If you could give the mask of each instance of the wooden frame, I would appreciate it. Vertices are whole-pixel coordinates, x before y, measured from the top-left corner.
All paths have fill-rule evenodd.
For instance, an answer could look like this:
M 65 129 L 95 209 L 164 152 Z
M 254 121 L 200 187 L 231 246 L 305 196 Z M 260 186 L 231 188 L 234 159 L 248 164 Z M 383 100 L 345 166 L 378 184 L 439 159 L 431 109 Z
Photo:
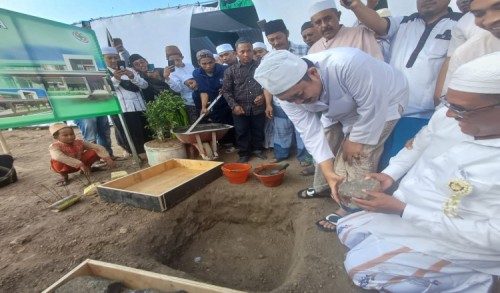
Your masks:
M 222 175 L 221 167 L 223 163 L 220 162 L 179 159 L 174 159 L 139 171 L 99 186 L 97 188 L 99 194 L 102 199 L 109 201 L 128 204 L 137 207 L 147 209 L 153 211 L 165 211 L 188 197 L 195 192 L 218 178 Z
M 147 288 L 166 291 L 185 290 L 190 293 L 243 293 L 243 291 L 239 291 L 217 286 L 204 283 L 141 270 L 119 265 L 93 260 L 87 259 L 48 288 L 41 293 L 53 293 L 58 288 L 67 282 L 77 277 L 90 275 L 120 281 L 130 289 L 145 289 Z

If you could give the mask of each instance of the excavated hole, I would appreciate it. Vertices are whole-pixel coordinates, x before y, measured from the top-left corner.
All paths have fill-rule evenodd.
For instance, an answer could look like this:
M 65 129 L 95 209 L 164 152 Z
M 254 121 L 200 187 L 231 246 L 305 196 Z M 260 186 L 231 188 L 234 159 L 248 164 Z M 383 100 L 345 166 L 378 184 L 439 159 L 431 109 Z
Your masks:
M 155 237 L 153 252 L 156 260 L 174 269 L 185 272 L 199 280 L 208 283 L 235 289 L 249 291 L 270 291 L 280 286 L 286 279 L 292 265 L 295 234 L 292 222 L 289 217 L 290 212 L 284 212 L 271 204 L 253 201 L 243 202 L 241 200 L 212 202 L 211 200 L 201 200 L 196 202 L 196 206 L 190 208 L 187 214 L 177 219 L 177 223 L 169 223 L 158 230 L 164 230 Z

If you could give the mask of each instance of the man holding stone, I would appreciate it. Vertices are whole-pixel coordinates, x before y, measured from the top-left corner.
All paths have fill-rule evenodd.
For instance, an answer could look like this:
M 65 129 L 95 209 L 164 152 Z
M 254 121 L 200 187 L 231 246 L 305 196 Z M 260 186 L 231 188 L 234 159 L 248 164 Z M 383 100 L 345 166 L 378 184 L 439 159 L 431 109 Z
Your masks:
M 383 189 L 390 187 L 394 181 L 403 178 L 393 196 L 378 192 L 366 192 L 369 196 L 367 200 L 353 199 L 357 204 L 366 210 L 342 218 L 338 223 L 339 240 L 351 250 L 346 256 L 345 265 L 347 272 L 355 284 L 365 289 L 374 289 L 383 292 L 491 292 L 496 274 L 500 276 L 500 186 L 498 172 L 500 164 L 500 53 L 496 52 L 476 59 L 458 68 L 452 76 L 446 96 L 440 97 L 444 106 L 433 115 L 428 126 L 417 134 L 412 149 L 403 149 L 391 161 L 389 165 L 382 173 L 368 175 L 380 181 Z
M 334 231 L 336 220 L 352 210 L 349 206 L 342 205 L 337 192 L 338 185 L 344 180 L 350 181 L 364 178 L 366 174 L 374 171 L 383 148 L 383 144 L 398 120 L 408 98 L 408 85 L 404 76 L 387 64 L 371 57 L 357 48 L 335 48 L 316 54 L 309 55 L 303 59 L 286 51 L 276 51 L 268 54 L 256 71 L 255 78 L 262 86 L 279 99 L 282 107 L 302 137 L 306 147 L 320 167 L 334 198 L 341 206 L 332 219 L 317 222 L 318 226 L 321 230 Z M 322 128 L 331 121 L 339 121 L 343 126 L 343 131 L 346 137 L 337 156 L 332 150 Z M 318 118 L 318 113 L 322 113 L 322 119 Z

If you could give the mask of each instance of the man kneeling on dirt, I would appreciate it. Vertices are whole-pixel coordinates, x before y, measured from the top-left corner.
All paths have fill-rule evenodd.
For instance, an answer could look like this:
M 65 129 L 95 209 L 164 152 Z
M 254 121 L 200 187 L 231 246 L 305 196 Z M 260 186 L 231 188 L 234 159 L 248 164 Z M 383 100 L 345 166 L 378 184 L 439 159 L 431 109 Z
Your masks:
M 55 184 L 59 186 L 67 185 L 69 182 L 68 174 L 80 171 L 86 175 L 90 175 L 92 165 L 101 158 L 107 163 L 108 168 L 113 168 L 115 164 L 104 147 L 78 139 L 75 139 L 75 134 L 72 128 L 64 123 L 55 123 L 50 126 L 49 130 L 54 139 L 58 141 L 49 146 L 49 149 L 51 157 L 51 167 L 53 171 L 60 174 L 62 178 Z
M 459 67 L 452 76 L 446 96 L 440 97 L 444 107 L 435 112 L 427 127 L 417 134 L 411 150 L 405 148 L 392 158 L 389 165 L 382 173 L 368 175 L 380 181 L 383 189 L 404 176 L 393 196 L 378 192 L 366 192 L 369 196 L 367 200 L 353 199 L 358 205 L 366 210 L 342 218 L 337 224 L 340 241 L 350 249 L 345 261 L 346 270 L 356 285 L 368 289 L 374 289 L 384 292 L 490 292 L 494 283 L 494 275 L 500 275 L 500 183 L 498 170 L 500 165 L 500 52 L 481 57 Z
M 372 57 L 358 49 L 352 48 L 335 48 L 301 58 L 283 50 L 271 52 L 265 57 L 255 73 L 255 79 L 267 90 L 278 98 L 282 107 L 299 132 L 304 141 L 306 147 L 320 167 L 331 190 L 334 198 L 341 206 L 334 216 L 338 218 L 351 211 L 352 206 L 343 206 L 340 201 L 337 190 L 339 182 L 363 179 L 367 174 L 375 172 L 384 142 L 391 132 L 407 102 L 409 94 L 407 81 L 403 75 L 389 65 Z M 335 230 L 336 219 L 328 219 L 317 222 L 318 228 L 329 232 Z M 346 137 L 334 162 L 335 147 L 341 142 L 342 131 Z M 332 121 L 339 121 L 344 128 L 334 127 Z M 318 113 L 322 114 L 322 119 L 318 118 Z

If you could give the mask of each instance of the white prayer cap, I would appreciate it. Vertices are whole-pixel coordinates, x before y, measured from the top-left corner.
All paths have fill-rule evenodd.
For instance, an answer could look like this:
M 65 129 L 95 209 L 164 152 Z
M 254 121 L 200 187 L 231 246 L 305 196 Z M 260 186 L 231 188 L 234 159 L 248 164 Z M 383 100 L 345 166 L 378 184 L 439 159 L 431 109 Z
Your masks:
M 229 44 L 225 43 L 227 44 L 222 44 L 216 47 L 216 50 L 217 54 L 221 54 L 225 52 L 232 51 L 234 51 L 233 47 Z
M 113 54 L 118 55 L 118 52 L 116 48 L 112 47 L 102 47 L 101 50 L 103 55 L 109 55 Z
M 267 52 L 267 46 L 262 42 L 257 42 L 253 43 L 253 49 L 260 48 L 265 49 Z
M 449 88 L 463 92 L 485 94 L 500 94 L 500 52 L 496 52 L 478 58 L 460 66 L 453 74 L 449 84 Z
M 308 67 L 306 61 L 286 50 L 276 50 L 269 53 L 262 59 L 260 65 L 255 71 L 254 78 L 260 85 L 274 95 L 280 94 L 288 90 L 300 81 L 306 73 Z
M 334 1 L 332 0 L 322 0 L 324 1 L 319 1 L 313 4 L 309 7 L 309 16 L 312 16 L 324 10 L 329 9 L 336 9 L 336 6 Z

